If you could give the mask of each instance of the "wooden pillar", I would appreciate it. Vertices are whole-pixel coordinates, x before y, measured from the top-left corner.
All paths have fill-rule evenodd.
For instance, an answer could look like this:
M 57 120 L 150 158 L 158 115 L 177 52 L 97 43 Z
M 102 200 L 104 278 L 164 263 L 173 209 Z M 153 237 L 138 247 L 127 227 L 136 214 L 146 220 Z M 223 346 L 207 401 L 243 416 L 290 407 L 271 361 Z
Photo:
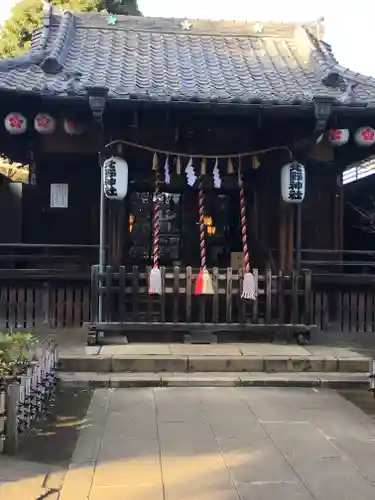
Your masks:
M 108 256 L 108 265 L 114 266 L 116 268 L 123 264 L 122 259 L 123 238 L 126 221 L 124 219 L 124 200 L 118 201 L 110 201 L 108 211 L 107 228 Z
M 251 202 L 252 207 L 251 211 L 248 215 L 250 222 L 250 226 L 255 239 L 258 240 L 259 238 L 259 226 L 260 222 L 259 220 L 258 199 L 258 195 L 256 190 L 254 190 L 253 192 L 252 201 L 251 199 L 252 203 Z
M 280 199 L 279 212 L 279 269 L 285 272 L 286 264 L 286 251 L 287 221 L 285 207 L 285 203 Z
M 294 238 L 294 215 L 295 213 L 293 205 L 289 204 L 287 207 L 287 235 L 286 258 L 286 265 L 285 269 L 286 273 L 290 274 L 294 266 L 293 258 Z
M 295 209 L 295 255 L 294 268 L 300 272 L 301 267 L 302 253 L 302 204 L 296 204 Z
M 336 250 L 343 251 L 343 242 L 344 238 L 343 231 L 343 213 L 344 209 L 343 200 L 343 193 L 342 176 L 338 175 L 336 181 L 336 187 L 334 191 L 333 212 L 333 248 Z
M 285 272 L 283 273 L 289 274 L 293 268 L 293 258 L 294 236 L 294 209 L 293 205 L 280 201 L 280 213 L 279 236 L 279 268 Z

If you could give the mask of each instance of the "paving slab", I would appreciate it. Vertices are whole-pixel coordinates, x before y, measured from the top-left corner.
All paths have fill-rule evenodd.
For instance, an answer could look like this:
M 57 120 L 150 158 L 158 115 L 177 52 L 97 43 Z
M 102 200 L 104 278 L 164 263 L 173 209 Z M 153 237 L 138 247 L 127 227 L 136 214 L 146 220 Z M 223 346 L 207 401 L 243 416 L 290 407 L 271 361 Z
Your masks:
M 187 371 L 188 358 L 184 356 L 164 355 L 114 355 L 108 358 L 110 361 L 110 367 L 108 371 L 117 372 L 122 372 L 126 371 L 133 372 L 150 372 L 173 371 L 178 371 L 182 372 Z
M 170 344 L 171 354 L 175 355 L 194 356 L 239 356 L 242 354 L 240 345 L 234 344 L 224 344 L 202 345 L 176 344 Z
M 111 346 L 104 346 L 100 347 L 100 354 L 105 355 L 158 355 L 162 355 L 181 354 L 172 352 L 170 344 L 153 344 L 143 343 L 141 344 L 115 345 Z
M 342 358 L 346 358 L 363 357 L 363 354 L 354 347 L 346 347 L 318 345 L 310 345 L 305 347 L 305 350 L 309 353 L 314 356 L 331 357 Z
M 236 488 L 241 500 L 274 500 L 278 499 L 283 500 L 316 500 L 301 482 L 269 481 L 269 482 L 245 483 L 236 484 Z
M 90 500 L 164 500 L 163 491 L 162 487 L 148 486 L 139 486 L 117 486 L 101 487 L 93 486 L 89 499 Z
M 273 356 L 309 356 L 310 354 L 309 350 L 302 346 L 291 344 L 264 343 L 250 343 L 248 344 L 240 344 L 239 349 L 243 355 Z
M 265 360 L 260 356 L 244 356 L 240 355 L 232 356 L 195 356 L 189 355 L 187 361 L 187 372 L 221 372 L 264 371 Z

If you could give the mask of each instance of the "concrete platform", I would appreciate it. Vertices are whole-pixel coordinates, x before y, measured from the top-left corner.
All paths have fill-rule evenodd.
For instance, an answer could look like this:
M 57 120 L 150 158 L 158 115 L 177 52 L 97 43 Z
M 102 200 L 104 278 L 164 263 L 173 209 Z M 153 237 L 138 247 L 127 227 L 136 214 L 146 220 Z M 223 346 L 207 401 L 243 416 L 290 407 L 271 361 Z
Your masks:
M 333 346 L 329 347 L 320 345 L 306 347 L 290 344 L 227 344 L 205 345 L 167 344 L 134 344 L 118 346 L 89 347 L 80 345 L 66 346 L 61 349 L 60 364 L 60 370 L 67 372 L 78 372 L 115 373 L 126 372 L 135 373 L 178 372 L 183 373 L 206 372 L 261 372 L 274 373 L 285 372 L 368 373 L 371 357 L 351 348 Z
M 369 379 L 367 374 L 355 373 L 278 373 L 254 373 L 238 372 L 216 373 L 205 372 L 201 373 L 123 373 L 113 374 L 109 373 L 79 372 L 74 373 L 59 372 L 59 382 L 63 388 L 80 388 L 84 389 L 101 388 L 129 388 L 152 387 L 268 387 L 322 387 L 336 389 L 367 389 L 369 385 Z

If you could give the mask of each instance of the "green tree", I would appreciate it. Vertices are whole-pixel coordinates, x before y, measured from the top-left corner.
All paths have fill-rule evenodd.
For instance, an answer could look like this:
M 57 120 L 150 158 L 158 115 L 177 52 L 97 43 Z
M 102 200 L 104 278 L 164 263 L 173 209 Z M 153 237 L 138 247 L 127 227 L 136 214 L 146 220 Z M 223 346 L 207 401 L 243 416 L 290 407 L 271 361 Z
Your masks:
M 33 31 L 41 26 L 43 9 L 43 4 L 42 0 L 21 0 L 12 10 L 10 17 L 4 24 L 1 30 L 0 43 L 0 58 L 7 58 L 22 55 L 29 49 Z M 51 4 L 57 6 L 63 10 L 68 10 L 81 12 L 96 11 L 100 11 L 106 3 L 102 0 L 50 0 Z
M 139 10 L 137 0 L 105 0 L 105 7 L 107 11 L 114 14 L 125 15 L 136 16 L 140 16 L 141 14 Z

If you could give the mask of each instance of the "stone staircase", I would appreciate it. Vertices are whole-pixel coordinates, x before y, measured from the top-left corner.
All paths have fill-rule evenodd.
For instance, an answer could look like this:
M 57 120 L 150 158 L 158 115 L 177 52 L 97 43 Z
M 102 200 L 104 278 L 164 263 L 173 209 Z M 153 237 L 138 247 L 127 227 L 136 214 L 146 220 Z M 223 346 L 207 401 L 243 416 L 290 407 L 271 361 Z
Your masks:
M 62 384 L 71 386 L 94 387 L 205 386 L 248 386 L 341 387 L 368 387 L 371 358 L 345 348 L 331 348 L 322 346 L 306 347 L 284 344 L 227 344 L 205 345 L 167 344 L 131 344 L 120 346 L 84 347 L 78 352 L 63 352 L 60 357 L 59 376 Z

